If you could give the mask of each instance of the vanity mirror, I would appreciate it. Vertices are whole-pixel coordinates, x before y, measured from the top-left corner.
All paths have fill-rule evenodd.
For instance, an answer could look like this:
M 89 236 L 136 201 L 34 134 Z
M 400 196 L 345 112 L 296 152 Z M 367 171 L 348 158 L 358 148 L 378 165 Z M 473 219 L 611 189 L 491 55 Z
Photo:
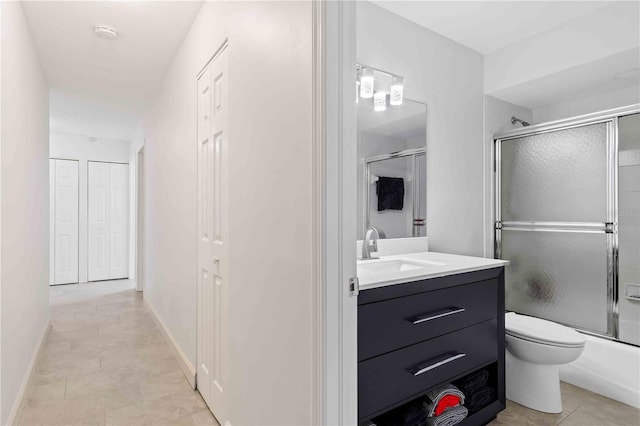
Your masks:
M 400 106 L 391 101 L 389 92 L 395 81 L 401 78 L 382 71 L 372 70 L 374 87 L 373 91 L 379 99 L 385 96 L 386 109 L 377 108 L 375 96 L 368 98 L 358 97 L 357 123 L 358 127 L 358 157 L 359 161 L 358 176 L 358 203 L 360 210 L 358 217 L 358 239 L 363 239 L 367 229 L 372 226 L 376 227 L 382 237 L 391 238 L 425 237 L 426 231 L 426 104 L 403 97 Z

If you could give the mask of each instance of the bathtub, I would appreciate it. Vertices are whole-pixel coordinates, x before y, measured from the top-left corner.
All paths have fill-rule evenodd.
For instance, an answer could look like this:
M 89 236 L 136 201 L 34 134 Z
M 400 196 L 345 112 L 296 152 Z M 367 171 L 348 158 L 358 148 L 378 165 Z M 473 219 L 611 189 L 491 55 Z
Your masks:
M 640 409 L 640 348 L 633 346 L 587 335 L 584 353 L 575 361 L 560 367 L 560 378 L 564 381 Z

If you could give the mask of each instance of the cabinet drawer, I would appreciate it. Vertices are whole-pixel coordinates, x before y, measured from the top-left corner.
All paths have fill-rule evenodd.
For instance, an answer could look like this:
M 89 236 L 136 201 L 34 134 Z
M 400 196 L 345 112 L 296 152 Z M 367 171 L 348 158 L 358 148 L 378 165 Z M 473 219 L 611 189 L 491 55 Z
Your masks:
M 358 363 L 359 418 L 363 420 L 377 414 L 393 405 L 426 392 L 434 386 L 452 379 L 460 375 L 498 358 L 497 329 L 497 320 L 493 319 L 482 323 L 377 357 Z
M 498 284 L 496 279 L 484 281 L 407 296 L 359 306 L 358 311 L 358 360 L 361 361 L 456 330 L 494 318 L 497 314 L 497 292 Z

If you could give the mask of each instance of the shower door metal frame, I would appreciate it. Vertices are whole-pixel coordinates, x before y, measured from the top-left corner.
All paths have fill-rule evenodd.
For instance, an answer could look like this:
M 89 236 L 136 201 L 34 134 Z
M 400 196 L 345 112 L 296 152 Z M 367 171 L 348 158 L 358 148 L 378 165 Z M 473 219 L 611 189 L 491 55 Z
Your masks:
M 607 333 L 603 334 L 588 330 L 578 329 L 585 333 L 618 340 L 619 331 L 618 326 L 619 299 L 618 290 L 618 117 L 640 112 L 640 104 L 638 104 L 573 118 L 524 127 L 494 136 L 495 151 L 494 166 L 495 189 L 494 258 L 502 258 L 502 230 L 545 232 L 605 233 L 607 237 Z M 519 138 L 592 125 L 606 123 L 606 163 L 607 186 L 606 191 L 607 203 L 606 222 L 544 222 L 502 221 L 501 212 L 501 148 L 502 142 Z
M 426 148 L 416 148 L 414 149 L 408 149 L 401 151 L 369 157 L 364 159 L 363 199 L 362 201 L 364 206 L 363 236 L 370 227 L 370 194 L 371 174 L 370 167 L 371 163 L 384 161 L 396 158 L 407 157 L 412 157 L 411 169 L 412 177 L 412 203 L 413 207 L 412 218 L 412 237 L 416 237 L 417 226 L 426 226 L 426 217 L 421 225 L 416 225 L 416 219 L 419 214 L 419 205 L 415 202 L 418 197 L 416 186 L 416 174 L 418 157 L 425 156 L 425 163 L 424 167 L 426 168 Z M 424 198 L 426 196 L 426 191 L 423 191 Z

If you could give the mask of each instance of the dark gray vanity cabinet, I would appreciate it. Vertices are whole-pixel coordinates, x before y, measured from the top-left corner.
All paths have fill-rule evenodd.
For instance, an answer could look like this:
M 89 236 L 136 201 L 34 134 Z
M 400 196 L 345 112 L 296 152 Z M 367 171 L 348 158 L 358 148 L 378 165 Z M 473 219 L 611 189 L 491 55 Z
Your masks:
M 360 292 L 358 303 L 358 392 L 359 420 L 363 422 L 369 420 L 421 397 L 429 390 L 440 385 L 453 382 L 480 369 L 487 369 L 490 373 L 490 381 L 496 392 L 495 400 L 465 419 L 461 425 L 484 425 L 505 408 L 504 363 L 504 267 L 490 269 L 364 290 Z

